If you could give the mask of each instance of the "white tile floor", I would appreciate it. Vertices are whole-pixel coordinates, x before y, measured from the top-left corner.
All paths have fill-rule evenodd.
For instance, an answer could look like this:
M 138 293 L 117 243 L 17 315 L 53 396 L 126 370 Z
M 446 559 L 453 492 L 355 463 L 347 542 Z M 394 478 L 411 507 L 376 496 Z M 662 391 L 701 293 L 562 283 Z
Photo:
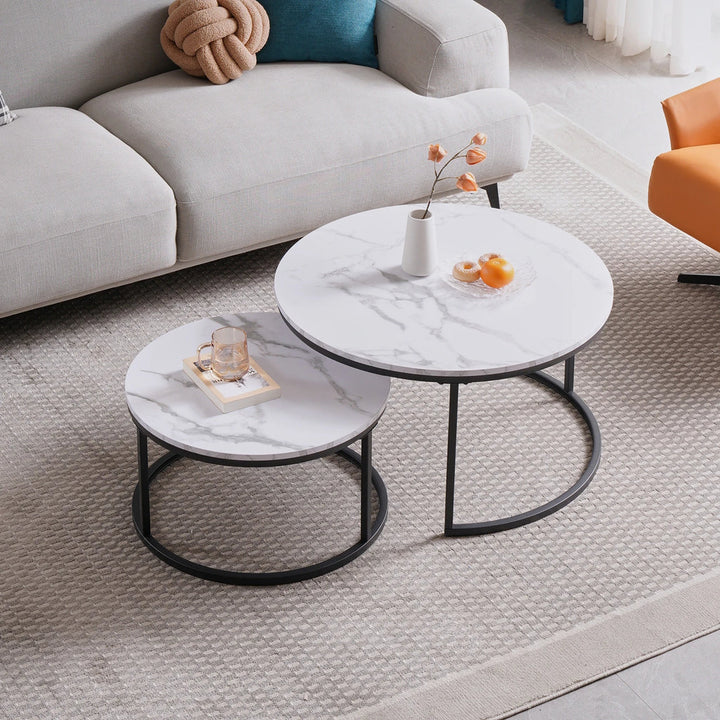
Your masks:
M 713 23 L 713 51 L 707 67 L 688 77 L 670 77 L 667 66 L 651 66 L 648 53 L 624 59 L 615 46 L 591 40 L 583 25 L 566 26 L 552 0 L 479 0 L 503 19 L 508 27 L 511 61 L 511 86 L 532 105 L 544 103 L 607 143 L 648 175 L 655 155 L 670 148 L 660 103 L 661 99 L 720 76 L 720 16 Z M 515 716 L 515 720 L 720 720 L 720 633 L 719 631 Z

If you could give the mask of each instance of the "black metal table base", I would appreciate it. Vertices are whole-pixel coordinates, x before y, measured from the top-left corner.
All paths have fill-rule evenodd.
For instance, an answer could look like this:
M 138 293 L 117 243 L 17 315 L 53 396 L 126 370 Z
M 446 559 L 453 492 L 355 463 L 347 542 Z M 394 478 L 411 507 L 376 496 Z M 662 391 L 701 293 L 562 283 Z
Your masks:
M 678 275 L 677 281 L 680 283 L 700 284 L 711 285 L 720 285 L 720 274 L 696 274 L 682 273 Z
M 387 517 L 387 492 L 382 478 L 372 465 L 372 452 L 371 431 L 361 438 L 361 455 L 346 447 L 309 457 L 283 462 L 244 462 L 222 461 L 192 454 L 173 448 L 150 466 L 148 464 L 148 436 L 164 447 L 169 446 L 138 428 L 138 469 L 139 479 L 133 495 L 132 510 L 134 525 L 139 536 L 148 548 L 164 562 L 184 572 L 204 579 L 235 585 L 275 585 L 296 582 L 320 576 L 339 568 L 356 558 L 368 549 L 381 533 Z M 345 458 L 360 469 L 361 483 L 360 540 L 342 552 L 320 562 L 303 567 L 273 572 L 247 572 L 226 570 L 196 563 L 180 556 L 160 543 L 151 533 L 150 500 L 150 484 L 157 475 L 172 462 L 182 457 L 225 465 L 240 466 L 274 466 L 309 460 L 333 453 Z M 373 487 L 377 496 L 379 507 L 374 520 L 372 518 L 371 495 Z
M 445 527 L 444 532 L 446 536 L 466 536 L 487 534 L 511 529 L 533 522 L 553 513 L 562 508 L 583 492 L 594 476 L 599 465 L 601 453 L 601 438 L 597 421 L 588 407 L 574 392 L 574 355 L 565 361 L 564 381 L 560 382 L 546 373 L 538 371 L 526 375 L 542 384 L 566 400 L 574 407 L 586 424 L 590 432 L 592 447 L 591 455 L 587 465 L 577 481 L 562 494 L 538 507 L 519 514 L 498 519 L 472 523 L 454 523 L 455 475 L 459 382 L 450 383 L 450 393 L 446 482 Z

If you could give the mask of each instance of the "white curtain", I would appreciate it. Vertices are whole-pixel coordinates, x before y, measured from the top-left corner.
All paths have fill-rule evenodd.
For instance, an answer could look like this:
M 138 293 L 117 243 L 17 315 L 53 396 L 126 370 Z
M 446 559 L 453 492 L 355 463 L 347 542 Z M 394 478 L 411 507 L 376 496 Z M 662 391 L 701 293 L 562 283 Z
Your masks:
M 670 73 L 674 75 L 686 75 L 694 72 L 706 62 L 710 48 L 712 14 L 715 0 L 584 0 L 584 22 L 594 39 L 615 42 L 621 49 L 623 55 L 635 55 L 650 48 L 652 62 L 660 62 L 670 55 Z

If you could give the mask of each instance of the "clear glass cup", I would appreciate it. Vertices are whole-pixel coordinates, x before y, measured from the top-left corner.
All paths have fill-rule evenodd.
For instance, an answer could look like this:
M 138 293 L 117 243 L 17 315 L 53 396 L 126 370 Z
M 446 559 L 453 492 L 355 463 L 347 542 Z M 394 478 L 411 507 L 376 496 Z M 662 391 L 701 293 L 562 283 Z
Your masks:
M 234 381 L 243 377 L 249 369 L 249 358 L 247 344 L 247 336 L 244 330 L 238 327 L 227 326 L 216 329 L 212 334 L 212 340 L 200 345 L 197 350 L 197 364 L 205 370 L 209 369 L 219 381 Z M 208 348 L 212 349 L 208 356 L 203 357 L 203 351 Z

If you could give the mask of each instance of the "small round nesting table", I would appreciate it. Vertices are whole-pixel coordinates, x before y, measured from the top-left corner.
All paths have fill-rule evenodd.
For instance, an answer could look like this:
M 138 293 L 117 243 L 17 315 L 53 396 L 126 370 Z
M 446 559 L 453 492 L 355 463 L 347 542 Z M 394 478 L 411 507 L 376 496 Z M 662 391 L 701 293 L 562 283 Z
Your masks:
M 566 505 L 586 488 L 599 466 L 601 450 L 600 430 L 593 414 L 574 389 L 575 355 L 601 331 L 610 313 L 613 300 L 613 280 L 601 259 L 585 244 L 560 228 L 527 216 L 492 208 L 460 204 L 437 203 L 433 205 L 441 264 L 431 276 L 419 278 L 408 275 L 400 268 L 408 206 L 387 207 L 352 215 L 323 226 L 296 243 L 282 259 L 275 274 L 275 293 L 281 315 L 296 335 L 320 353 L 356 368 L 387 376 L 442 383 L 450 385 L 444 531 L 446 535 L 476 535 L 510 529 L 540 519 Z M 588 427 L 593 445 L 589 461 L 579 476 L 562 494 L 535 508 L 507 517 L 470 523 L 454 523 L 455 475 L 459 390 L 461 384 L 494 380 L 521 375 L 536 380 L 570 404 Z M 500 253 L 514 264 L 517 273 L 511 285 L 495 291 L 480 283 L 466 284 L 451 279 L 455 262 L 475 259 L 488 252 Z M 561 382 L 540 370 L 564 361 L 564 378 Z
M 246 313 L 203 319 L 178 328 L 149 343 L 133 360 L 126 375 L 125 389 L 128 408 L 137 429 L 138 480 L 131 504 L 135 530 L 149 549 L 169 565 L 201 578 L 232 584 L 268 585 L 300 581 L 330 572 L 353 560 L 369 548 L 382 531 L 387 515 L 387 493 L 382 479 L 372 464 L 372 430 L 385 410 L 390 380 L 349 367 L 316 353 L 292 334 L 277 313 Z M 303 567 L 273 572 L 243 572 L 201 565 L 182 557 L 160 543 L 152 534 L 150 503 L 150 483 L 170 463 L 183 456 L 198 461 L 229 466 L 270 467 L 310 461 L 337 452 L 360 469 L 360 538 L 344 551 L 321 562 Z M 222 414 L 182 370 L 182 359 L 193 355 L 198 345 L 210 338 L 213 330 L 224 325 L 242 326 L 247 332 L 249 353 L 281 387 L 281 397 L 258 405 Z M 150 466 L 148 462 L 148 438 L 169 451 Z M 372 488 L 378 499 L 379 508 L 372 518 Z M 361 454 L 347 447 L 357 440 L 361 440 Z

